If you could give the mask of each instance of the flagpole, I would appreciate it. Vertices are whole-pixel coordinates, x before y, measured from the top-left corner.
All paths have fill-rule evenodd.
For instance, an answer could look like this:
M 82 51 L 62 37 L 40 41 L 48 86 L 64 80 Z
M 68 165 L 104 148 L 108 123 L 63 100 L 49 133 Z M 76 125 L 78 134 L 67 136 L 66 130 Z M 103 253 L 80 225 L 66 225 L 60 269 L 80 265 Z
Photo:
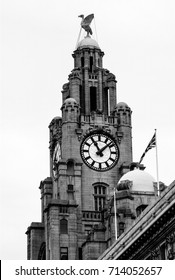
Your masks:
M 157 180 L 157 191 L 158 197 L 160 194 L 159 178 L 158 165 L 158 156 L 157 141 L 157 131 L 155 128 L 156 142 L 156 166 Z
M 116 190 L 114 186 L 114 218 L 115 222 L 114 220 L 115 228 L 115 238 L 117 241 L 117 214 L 116 210 L 117 212 L 116 205 Z

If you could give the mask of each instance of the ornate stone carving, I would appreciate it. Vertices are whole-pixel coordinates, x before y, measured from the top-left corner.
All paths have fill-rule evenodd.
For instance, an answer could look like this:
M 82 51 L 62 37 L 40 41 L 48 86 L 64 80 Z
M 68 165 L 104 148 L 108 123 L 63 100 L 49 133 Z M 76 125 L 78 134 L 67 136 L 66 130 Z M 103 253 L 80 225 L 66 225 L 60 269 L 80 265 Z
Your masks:
M 69 88 L 69 83 L 65 83 L 62 87 L 64 91 L 67 91 Z
M 61 125 L 62 123 L 62 119 L 59 117 L 55 117 L 57 118 L 54 118 L 51 122 L 49 126 L 50 132 L 50 144 L 49 149 L 50 147 L 51 157 L 53 154 L 53 152 L 57 142 L 59 142 L 61 145 L 62 133 Z
M 107 77 L 107 82 L 111 81 L 115 81 L 116 78 L 114 74 L 110 73 L 109 73 Z
M 69 76 L 70 79 L 75 78 L 80 78 L 80 69 L 78 68 L 76 68 L 72 70 L 70 75 Z
M 129 190 L 132 186 L 133 182 L 128 180 L 124 180 L 122 181 L 117 185 L 117 189 L 118 191 L 123 190 Z
M 152 259 L 156 260 L 159 259 L 160 259 L 160 252 L 159 248 L 154 249 L 152 252 L 151 250 L 151 255 Z
M 174 251 L 175 247 L 175 232 L 171 233 L 166 239 L 167 255 L 167 259 L 171 260 L 174 259 L 175 259 L 175 249 Z

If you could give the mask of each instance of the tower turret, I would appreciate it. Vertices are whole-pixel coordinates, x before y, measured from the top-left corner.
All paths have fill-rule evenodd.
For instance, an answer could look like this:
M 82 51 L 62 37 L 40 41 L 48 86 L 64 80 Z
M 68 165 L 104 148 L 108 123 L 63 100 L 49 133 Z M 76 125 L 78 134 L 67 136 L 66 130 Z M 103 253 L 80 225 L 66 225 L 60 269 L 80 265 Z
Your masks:
M 76 158 L 79 153 L 78 140 L 77 136 L 75 132 L 79 125 L 80 108 L 78 103 L 77 102 L 74 98 L 70 98 L 66 99 L 61 108 L 62 112 L 62 154 L 64 159 Z
M 131 116 L 132 112 L 130 108 L 127 104 L 123 102 L 119 102 L 115 108 L 114 110 L 114 114 L 117 118 L 118 124 L 118 136 L 119 134 L 122 138 L 120 145 L 120 155 L 121 166 L 129 165 L 132 161 L 132 143 L 131 138 L 132 140 L 132 135 Z M 122 174 L 127 170 L 122 169 L 124 170 L 121 170 Z
M 69 96 L 75 98 L 80 105 L 81 109 L 81 114 L 88 115 L 95 111 L 98 111 L 106 115 L 111 115 L 112 112 L 116 104 L 116 81 L 115 76 L 108 70 L 103 68 L 103 60 L 104 52 L 102 52 L 97 42 L 88 35 L 78 43 L 77 48 L 72 55 L 74 59 L 74 68 L 69 76 L 70 86 Z

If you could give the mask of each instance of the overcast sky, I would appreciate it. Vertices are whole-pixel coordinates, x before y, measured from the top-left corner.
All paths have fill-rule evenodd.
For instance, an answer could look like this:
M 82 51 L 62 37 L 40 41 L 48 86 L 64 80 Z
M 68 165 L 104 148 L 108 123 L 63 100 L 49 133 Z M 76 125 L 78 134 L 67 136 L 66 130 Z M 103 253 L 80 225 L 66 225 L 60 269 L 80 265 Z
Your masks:
M 68 75 L 73 68 L 73 59 L 71 55 L 75 49 L 80 29 L 80 19 L 77 15 L 95 13 L 95 22 L 91 23 L 95 38 L 105 53 L 103 66 L 116 75 L 118 100 L 126 102 L 132 108 L 133 146 L 133 160 L 138 162 L 156 128 L 157 130 L 159 173 L 159 179 L 168 185 L 175 179 L 174 167 L 175 151 L 175 118 L 174 114 L 175 76 L 175 2 L 170 0 L 91 0 L 87 1 L 77 0 L 68 1 L 52 0 L 3 0 L 2 5 L 2 52 L 1 63 L 2 69 L 1 82 L 1 130 L 2 134 L 1 141 L 1 238 L 0 259 L 26 259 L 27 245 L 25 231 L 32 221 L 40 221 L 40 192 L 38 188 L 41 180 L 49 176 L 49 134 L 48 125 L 55 116 L 60 116 L 61 96 L 62 85 L 67 82 Z M 151 149 L 146 155 L 143 162 L 146 167 L 146 171 L 156 178 L 156 164 L 155 149 Z

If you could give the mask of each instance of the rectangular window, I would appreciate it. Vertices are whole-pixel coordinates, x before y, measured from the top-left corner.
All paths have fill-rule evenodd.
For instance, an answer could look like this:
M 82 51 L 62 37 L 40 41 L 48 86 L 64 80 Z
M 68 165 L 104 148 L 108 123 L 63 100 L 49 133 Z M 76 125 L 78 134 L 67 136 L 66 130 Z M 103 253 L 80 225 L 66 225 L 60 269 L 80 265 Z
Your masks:
M 60 213 L 68 213 L 68 207 L 66 206 L 60 206 Z
M 73 185 L 72 184 L 68 184 L 68 190 L 69 192 L 73 192 Z
M 89 225 L 85 225 L 84 230 L 86 235 L 88 235 L 92 229 L 92 225 L 88 224 Z
M 93 68 L 93 58 L 94 57 L 90 56 L 90 72 L 92 72 Z
M 106 87 L 105 86 L 103 93 L 103 110 L 105 115 L 109 115 L 109 110 L 110 112 L 109 107 L 109 89 Z
M 84 67 L 84 57 L 81 57 L 81 67 Z
M 91 111 L 96 111 L 97 107 L 97 98 L 96 87 L 90 87 L 90 111 L 93 112 Z
M 63 218 L 63 219 L 60 220 L 60 234 L 68 234 L 68 221 L 67 220 Z
M 68 248 L 66 247 L 60 247 L 60 260 L 68 260 Z
M 103 201 L 102 198 L 99 198 L 99 211 L 103 210 L 102 209 L 102 205 Z
M 120 222 L 119 225 L 119 235 L 121 235 L 124 231 L 125 224 L 122 222 Z
M 94 198 L 95 206 L 95 211 L 98 211 L 98 204 L 97 197 Z
M 81 109 L 80 108 L 81 113 L 85 113 L 85 100 L 84 91 L 82 85 L 80 85 L 79 88 L 79 93 L 80 103 L 80 107 Z
M 95 211 L 102 211 L 105 205 L 106 197 L 106 187 L 104 186 L 98 185 L 100 186 L 95 186 L 94 189 L 94 203 Z
M 79 250 L 79 260 L 82 260 L 82 248 L 79 248 L 78 252 Z

